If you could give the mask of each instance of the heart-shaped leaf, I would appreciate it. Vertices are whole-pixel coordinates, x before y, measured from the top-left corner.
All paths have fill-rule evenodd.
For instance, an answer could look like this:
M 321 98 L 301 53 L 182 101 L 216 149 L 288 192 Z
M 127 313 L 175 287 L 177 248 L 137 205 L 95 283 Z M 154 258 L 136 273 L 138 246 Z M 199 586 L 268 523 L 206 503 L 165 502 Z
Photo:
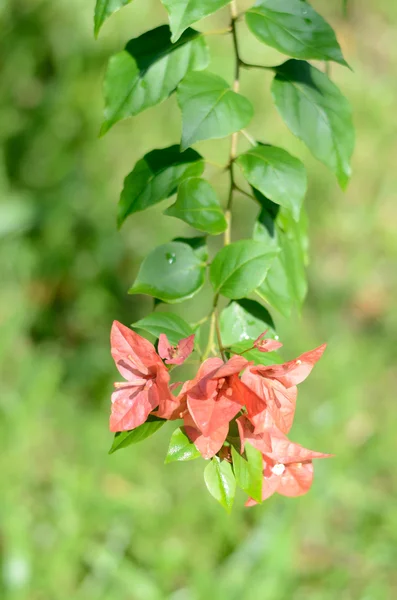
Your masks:
M 214 456 L 204 470 L 204 477 L 207 488 L 212 496 L 229 512 L 231 511 L 235 497 L 236 485 L 235 477 L 230 463 L 225 460 L 220 460 L 218 456 Z
M 331 60 L 344 65 L 348 65 L 344 59 L 332 27 L 304 0 L 259 0 L 253 7 L 246 12 L 246 21 L 249 28 L 260 41 L 292 57 L 303 59 Z
M 189 71 L 204 69 L 208 65 L 209 57 L 207 45 L 200 33 L 192 29 L 187 30 L 176 44 L 172 44 L 170 31 L 168 26 L 164 25 L 148 32 L 128 42 L 125 50 L 111 57 L 106 72 L 104 84 L 105 108 L 105 119 L 101 129 L 101 134 L 106 133 L 117 121 L 137 114 L 150 107 L 160 103 L 170 95 Z
M 96 2 L 94 18 L 94 33 L 96 38 L 99 33 L 100 29 L 107 18 L 112 14 L 117 11 L 131 2 L 131 0 L 97 0 Z
M 166 421 L 151 415 L 149 415 L 148 420 L 144 423 L 135 429 L 130 431 L 119 432 L 115 434 L 114 441 L 108 453 L 111 454 L 121 449 L 140 442 L 154 434 L 164 425 Z
M 204 160 L 198 152 L 190 148 L 181 153 L 178 144 L 166 148 L 153 150 L 145 155 L 142 159 L 138 161 L 133 170 L 126 178 L 119 202 L 118 219 L 118 224 L 120 227 L 128 215 L 144 210 L 167 198 L 175 193 L 179 184 L 185 179 L 197 175 L 201 175 L 204 169 Z
M 305 167 L 300 161 L 281 148 L 269 145 L 259 145 L 252 148 L 237 158 L 236 163 L 240 166 L 247 181 L 255 188 L 275 203 L 290 209 L 295 219 L 299 219 L 300 211 L 307 187 L 307 179 Z
M 245 443 L 244 448 L 246 457 L 246 461 L 232 445 L 233 470 L 235 475 L 237 485 L 251 497 L 259 503 L 262 501 L 263 469 L 263 458 L 261 452 L 248 443 Z
M 201 457 L 200 452 L 187 436 L 183 427 L 177 429 L 173 432 L 165 461 L 165 463 L 168 463 L 176 461 L 189 461 Z
M 228 84 L 223 78 L 207 72 L 203 73 L 191 72 L 181 82 L 177 89 L 178 102 L 182 112 L 183 125 L 181 146 L 184 150 L 196 141 L 225 137 L 247 126 L 253 115 L 253 108 L 250 102 L 243 96 L 231 90 Z
M 242 299 L 230 303 L 228 307 L 223 310 L 220 317 L 220 326 L 222 342 L 224 346 L 231 346 L 239 341 L 248 340 L 254 340 L 267 329 L 274 334 L 274 323 L 267 309 L 254 300 Z
M 272 93 L 277 109 L 292 132 L 305 143 L 314 156 L 326 165 L 335 173 L 342 188 L 346 187 L 351 175 L 350 161 L 354 147 L 354 132 L 350 106 L 347 100 L 325 74 L 304 61 L 290 60 L 276 68 L 276 76 L 272 85 Z
M 262 283 L 277 253 L 277 250 L 257 241 L 251 240 L 241 240 L 223 248 L 215 257 L 210 268 L 210 279 L 216 294 L 221 294 L 232 299 L 244 298 Z
M 172 41 L 176 42 L 187 27 L 205 17 L 210 15 L 227 4 L 232 0 L 161 0 L 169 15 L 170 25 L 172 33 Z
M 166 215 L 173 216 L 182 220 L 197 229 L 215 235 L 222 233 L 227 227 L 227 223 L 223 212 L 214 189 L 207 181 L 198 177 L 193 177 L 183 181 L 178 188 L 178 193 L 176 202 L 165 211 Z
M 162 332 L 165 334 L 172 345 L 176 345 L 180 340 L 193 334 L 193 329 L 184 319 L 177 315 L 167 312 L 154 312 L 136 322 L 131 325 L 132 328 L 144 330 L 158 338 Z
M 200 290 L 204 283 L 206 266 L 195 252 L 189 245 L 178 242 L 170 242 L 154 249 L 144 260 L 141 266 L 136 279 L 129 291 L 130 294 L 146 294 L 158 298 L 164 302 L 173 303 L 180 302 L 195 295 Z

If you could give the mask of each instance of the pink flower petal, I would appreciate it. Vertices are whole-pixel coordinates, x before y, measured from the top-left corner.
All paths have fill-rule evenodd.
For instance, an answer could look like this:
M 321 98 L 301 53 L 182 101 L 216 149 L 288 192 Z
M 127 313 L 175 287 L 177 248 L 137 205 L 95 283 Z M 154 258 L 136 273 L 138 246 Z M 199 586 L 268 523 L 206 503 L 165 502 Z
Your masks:
M 124 388 L 116 391 L 112 394 L 112 403 L 110 421 L 109 427 L 111 432 L 116 432 L 132 430 L 141 425 L 146 421 L 151 411 L 155 409 L 158 404 L 158 396 L 156 392 L 151 390 L 135 388 Z
M 114 320 L 111 331 L 111 352 L 117 367 L 121 375 L 127 380 L 132 380 L 143 375 L 148 375 L 152 368 L 156 365 L 162 364 L 160 358 L 157 354 L 153 345 L 147 340 L 117 321 Z
M 307 493 L 312 485 L 314 473 L 312 462 L 302 464 L 302 463 L 288 465 L 285 471 L 281 477 L 279 485 L 277 490 L 279 494 L 289 497 L 295 497 L 303 495 Z
M 259 434 L 254 434 L 254 427 L 248 418 L 244 414 L 236 420 L 239 432 L 241 443 L 241 452 L 243 452 L 245 447 L 245 443 L 248 442 L 249 443 L 263 454 L 271 452 L 272 448 L 270 436 L 268 432 L 264 432 Z
M 227 423 L 215 430 L 211 431 L 210 435 L 205 436 L 199 431 L 190 415 L 186 415 L 184 418 L 184 424 L 186 433 L 189 438 L 195 445 L 203 457 L 203 458 L 208 459 L 212 458 L 222 447 L 225 440 L 228 434 L 229 428 L 229 424 Z
M 281 431 L 274 427 L 268 430 L 271 440 L 272 452 L 265 453 L 276 462 L 285 464 L 286 465 L 294 463 L 310 461 L 317 458 L 329 458 L 333 455 L 318 452 L 307 449 L 298 444 L 291 442 Z
M 170 355 L 170 350 L 173 348 L 169 342 L 167 337 L 165 333 L 161 333 L 159 337 L 158 348 L 158 353 L 162 359 L 168 359 Z
M 227 377 L 231 375 L 238 374 L 251 363 L 243 357 L 238 355 L 234 355 L 233 357 L 221 366 L 213 377 L 218 379 Z
M 253 346 L 261 352 L 266 352 L 273 351 L 277 350 L 283 346 L 283 344 L 276 340 L 270 338 L 268 339 L 264 339 L 267 331 L 263 332 L 254 342 Z
M 276 379 L 287 388 L 297 385 L 306 379 L 316 363 L 321 357 L 326 347 L 326 343 L 311 351 L 304 353 L 295 360 L 280 365 L 262 366 L 257 366 L 257 372 L 262 374 L 265 378 Z

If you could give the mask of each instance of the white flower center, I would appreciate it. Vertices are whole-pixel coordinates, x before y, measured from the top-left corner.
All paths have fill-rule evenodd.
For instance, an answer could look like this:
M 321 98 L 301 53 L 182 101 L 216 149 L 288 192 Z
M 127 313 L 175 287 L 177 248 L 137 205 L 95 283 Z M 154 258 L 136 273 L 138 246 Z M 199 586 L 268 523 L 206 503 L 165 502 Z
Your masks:
M 278 476 L 280 476 L 284 473 L 285 469 L 285 465 L 280 463 L 276 464 L 275 464 L 271 470 L 272 470 L 272 473 Z

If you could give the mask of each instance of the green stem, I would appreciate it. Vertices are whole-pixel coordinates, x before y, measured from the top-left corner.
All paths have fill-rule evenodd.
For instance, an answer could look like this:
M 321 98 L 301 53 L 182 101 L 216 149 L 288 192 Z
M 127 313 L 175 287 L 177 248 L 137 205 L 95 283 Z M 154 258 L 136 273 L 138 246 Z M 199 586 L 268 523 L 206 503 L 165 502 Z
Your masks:
M 215 314 L 216 309 L 214 307 L 214 309 L 211 315 L 211 319 L 210 328 L 207 346 L 203 354 L 203 360 L 206 360 L 209 356 L 212 350 L 214 344 L 215 326 L 216 315 Z
M 225 216 L 227 223 L 227 228 L 224 234 L 224 245 L 231 244 L 232 214 L 233 194 L 235 186 L 233 167 L 233 163 L 237 155 L 238 132 L 234 132 L 231 137 L 231 144 L 229 158 L 230 189 Z M 231 29 L 235 59 L 235 71 L 233 87 L 234 92 L 238 92 L 240 87 L 240 72 L 241 60 L 239 52 L 239 48 L 236 27 L 236 22 L 238 18 L 237 0 L 232 0 L 230 5 L 231 23 Z

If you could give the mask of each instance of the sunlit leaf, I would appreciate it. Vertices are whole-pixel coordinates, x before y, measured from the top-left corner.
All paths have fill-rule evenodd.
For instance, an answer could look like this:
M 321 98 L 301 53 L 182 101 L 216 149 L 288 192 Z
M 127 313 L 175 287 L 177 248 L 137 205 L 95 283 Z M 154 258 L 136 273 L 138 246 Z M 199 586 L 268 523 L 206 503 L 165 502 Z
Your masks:
M 303 200 L 306 193 L 307 183 L 306 171 L 301 161 L 290 155 L 287 151 L 274 146 L 261 144 L 252 148 L 237 158 L 236 163 L 240 166 L 247 181 L 255 188 L 275 203 L 290 209 L 295 219 L 298 220 Z
M 255 225 L 253 237 L 257 240 L 269 245 L 273 244 L 280 248 L 280 252 L 273 262 L 266 278 L 256 290 L 259 296 L 268 302 L 284 316 L 289 317 L 293 308 L 299 309 L 307 293 L 307 279 L 306 272 L 308 239 L 307 238 L 307 221 L 305 213 L 302 212 L 299 222 L 295 221 L 288 210 L 282 209 L 272 216 L 269 211 L 272 204 L 266 199 L 257 194 L 257 198 L 262 200 L 263 206 L 261 214 Z
M 246 340 L 244 341 L 238 342 L 232 345 L 231 349 L 233 353 L 242 354 L 247 360 L 251 361 L 255 364 L 262 365 L 269 365 L 278 364 L 283 362 L 281 356 L 276 352 L 261 352 L 255 348 L 252 350 L 252 340 Z
M 302 59 L 332 60 L 343 65 L 347 64 L 344 59 L 333 29 L 307 2 L 300 0 L 260 0 L 246 12 L 247 25 L 254 35 L 262 42 L 289 56 Z
M 235 497 L 236 485 L 236 481 L 231 464 L 224 460 L 220 460 L 218 456 L 214 456 L 204 470 L 204 477 L 207 488 L 212 496 L 229 512 L 231 511 Z
M 233 469 L 236 479 L 237 485 L 251 497 L 258 502 L 262 502 L 263 468 L 263 458 L 261 452 L 248 443 L 245 443 L 244 449 L 245 451 L 246 459 L 242 457 L 238 451 L 232 446 Z
M 111 454 L 121 449 L 140 442 L 157 432 L 166 422 L 164 419 L 160 419 L 154 416 L 150 415 L 147 421 L 135 429 L 129 431 L 119 432 L 115 434 L 114 440 L 108 454 Z
M 213 13 L 227 4 L 232 0 L 161 0 L 169 15 L 170 25 L 173 34 L 172 39 L 173 42 L 177 41 L 185 29 L 199 20 Z
M 96 2 L 94 18 L 94 31 L 95 37 L 97 37 L 101 27 L 107 18 L 112 14 L 117 11 L 131 2 L 131 0 L 97 0 Z
M 210 280 L 214 289 L 216 294 L 221 294 L 232 299 L 244 298 L 262 283 L 278 251 L 264 244 L 253 240 L 241 240 L 223 248 L 215 257 L 211 264 L 210 271 Z
M 326 75 L 305 61 L 290 60 L 276 68 L 276 76 L 272 85 L 272 93 L 277 109 L 292 132 L 305 143 L 315 157 L 327 166 L 335 173 L 342 188 L 346 187 L 351 175 L 350 162 L 354 147 L 354 132 L 350 105 L 346 99 Z
M 206 266 L 189 245 L 178 242 L 170 242 L 154 249 L 144 260 L 141 266 L 136 279 L 129 291 L 130 294 L 146 294 L 158 298 L 164 302 L 173 303 L 180 302 L 195 295 L 204 284 Z
M 167 463 L 178 461 L 189 461 L 201 457 L 200 452 L 187 436 L 183 427 L 177 429 L 173 432 L 165 461 Z
M 226 220 L 215 191 L 211 185 L 205 180 L 198 177 L 193 177 L 183 181 L 178 188 L 178 193 L 176 202 L 165 211 L 165 214 L 179 218 L 198 230 L 204 231 L 213 235 L 217 235 L 225 230 L 227 226 Z
M 183 125 L 181 146 L 184 150 L 196 141 L 225 137 L 247 126 L 253 115 L 253 107 L 247 98 L 231 90 L 229 84 L 221 77 L 207 72 L 201 73 L 191 72 L 183 80 L 178 87 L 177 95 L 182 114 Z
M 175 145 L 166 148 L 154 150 L 148 153 L 140 160 L 136 164 L 132 172 L 126 177 L 120 199 L 118 213 L 118 224 L 121 225 L 128 215 L 144 210 L 171 196 L 176 192 L 178 184 L 187 178 L 197 175 L 201 175 L 204 169 L 204 162 L 202 156 L 197 152 L 190 148 L 181 153 L 179 146 Z
M 177 344 L 182 339 L 192 334 L 194 329 L 181 317 L 172 313 L 166 312 L 154 312 L 132 324 L 132 328 L 137 329 L 141 329 L 153 335 L 158 338 L 163 332 L 167 337 L 171 344 Z
M 208 65 L 209 59 L 207 46 L 203 37 L 197 31 L 190 29 L 185 32 L 176 44 L 171 43 L 169 26 L 164 25 L 148 32 L 135 39 L 130 40 L 123 51 L 111 57 L 106 72 L 104 85 L 105 105 L 105 119 L 101 130 L 102 134 L 106 133 L 117 121 L 137 114 L 150 107 L 162 102 L 175 90 L 179 83 L 189 71 L 204 69 Z
M 271 333 L 274 333 L 274 323 L 267 309 L 254 300 L 242 299 L 230 303 L 222 312 L 220 318 L 220 326 L 222 341 L 225 346 L 229 346 L 243 340 L 255 340 L 260 334 L 269 329 Z

